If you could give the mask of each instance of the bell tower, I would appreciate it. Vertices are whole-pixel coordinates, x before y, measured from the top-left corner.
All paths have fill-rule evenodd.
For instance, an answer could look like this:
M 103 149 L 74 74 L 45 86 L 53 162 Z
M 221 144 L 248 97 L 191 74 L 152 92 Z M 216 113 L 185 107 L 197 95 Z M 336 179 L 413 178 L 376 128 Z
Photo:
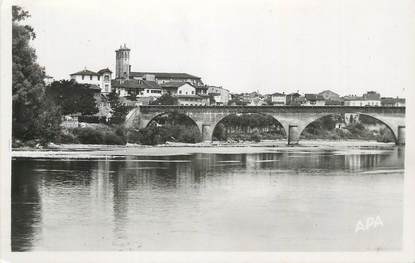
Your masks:
M 115 78 L 118 79 L 122 78 L 125 79 L 129 79 L 130 71 L 130 66 L 129 62 L 130 54 L 130 49 L 126 47 L 126 44 L 122 45 L 119 49 L 115 51 L 116 53 L 116 71 Z

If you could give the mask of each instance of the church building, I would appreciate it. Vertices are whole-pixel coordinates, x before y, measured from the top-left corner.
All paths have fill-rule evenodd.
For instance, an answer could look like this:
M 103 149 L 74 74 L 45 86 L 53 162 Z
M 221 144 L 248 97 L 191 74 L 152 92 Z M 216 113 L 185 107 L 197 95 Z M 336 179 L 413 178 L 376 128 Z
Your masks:
M 207 92 L 208 87 L 204 85 L 200 77 L 185 73 L 146 72 L 137 72 L 131 71 L 130 58 L 130 50 L 125 44 L 115 51 L 116 55 L 116 67 L 115 78 L 112 82 L 112 86 L 121 97 L 152 97 L 156 98 L 166 93 L 170 94 L 177 97 L 180 105 L 208 105 Z

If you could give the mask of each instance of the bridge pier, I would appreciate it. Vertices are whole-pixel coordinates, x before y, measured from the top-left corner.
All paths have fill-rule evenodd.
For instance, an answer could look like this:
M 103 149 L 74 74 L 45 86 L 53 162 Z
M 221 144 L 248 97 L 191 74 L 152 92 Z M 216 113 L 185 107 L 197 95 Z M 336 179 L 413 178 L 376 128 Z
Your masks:
M 212 141 L 213 129 L 210 124 L 203 124 L 201 125 L 201 129 L 202 141 L 205 142 L 210 142 Z
M 399 127 L 398 125 L 397 138 L 396 144 L 399 145 L 405 145 L 405 126 L 401 125 Z
M 296 125 L 289 125 L 288 128 L 288 145 L 295 145 L 299 144 L 300 133 L 299 132 L 299 127 Z

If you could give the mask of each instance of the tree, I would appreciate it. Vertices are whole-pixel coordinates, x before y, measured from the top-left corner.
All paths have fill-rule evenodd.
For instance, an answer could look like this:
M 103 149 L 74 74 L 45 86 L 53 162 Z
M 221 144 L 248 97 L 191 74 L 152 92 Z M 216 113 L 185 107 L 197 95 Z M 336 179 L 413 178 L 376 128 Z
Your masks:
M 37 131 L 36 138 L 37 136 L 42 144 L 46 144 L 49 142 L 56 142 L 59 136 L 61 131 L 61 127 L 60 127 L 62 116 L 61 112 L 61 108 L 53 103 L 53 102 L 49 100 L 45 100 L 42 104 L 40 108 L 40 114 L 37 116 L 35 124 L 35 130 Z
M 22 25 L 21 22 L 29 17 L 29 13 L 18 6 L 13 6 L 12 9 L 12 101 L 12 107 L 13 111 L 12 122 L 12 128 L 13 138 L 27 140 L 35 138 L 37 132 L 35 127 L 36 119 L 40 112 L 41 104 L 44 92 L 44 84 L 43 80 L 45 75 L 42 67 L 37 64 L 35 51 L 28 43 L 36 37 L 32 27 L 28 25 Z
M 91 115 L 95 114 L 99 111 L 94 97 L 95 91 L 90 88 L 88 84 L 80 84 L 73 80 L 63 80 L 59 81 L 56 81 L 46 88 L 46 96 L 62 107 L 62 113 L 65 115 L 79 113 L 83 115 Z
M 18 6 L 12 6 L 12 108 L 13 112 L 12 123 L 12 133 L 13 139 L 17 139 L 25 141 L 36 139 L 45 144 L 50 141 L 55 141 L 60 132 L 61 114 L 61 109 L 52 102 L 47 100 L 45 96 L 45 89 L 43 80 L 45 75 L 44 70 L 41 66 L 36 63 L 37 58 L 35 51 L 29 44 L 36 36 L 34 30 L 31 26 L 21 24 L 21 22 L 30 17 L 29 13 Z
M 108 95 L 108 99 L 111 109 L 111 113 L 112 115 L 110 119 L 110 123 L 113 124 L 122 124 L 125 120 L 126 116 L 128 112 L 128 107 L 121 103 L 121 102 L 119 98 L 119 94 L 114 91 L 113 91 Z
M 167 93 L 165 94 L 164 94 L 160 97 L 154 101 L 149 104 L 153 105 L 178 105 L 178 101 L 177 98 L 174 97 L 168 93 Z

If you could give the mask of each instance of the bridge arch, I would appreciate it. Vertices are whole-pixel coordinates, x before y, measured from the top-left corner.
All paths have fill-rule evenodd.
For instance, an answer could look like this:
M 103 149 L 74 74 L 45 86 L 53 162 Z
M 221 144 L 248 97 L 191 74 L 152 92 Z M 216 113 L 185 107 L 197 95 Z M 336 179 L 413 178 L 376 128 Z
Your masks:
M 393 124 L 389 121 L 385 119 L 380 116 L 373 115 L 368 113 L 361 113 L 359 112 L 355 114 L 357 114 L 362 116 L 366 116 L 379 122 L 386 126 L 393 136 L 394 142 L 398 142 L 398 126 Z M 298 126 L 298 140 L 301 135 L 302 135 L 306 128 L 313 123 L 323 118 L 331 116 L 340 116 L 343 114 L 339 113 L 324 113 L 326 114 L 321 114 L 314 119 L 310 120 L 309 120 L 301 125 Z
M 229 118 L 234 117 L 232 116 L 255 115 L 260 115 L 266 117 L 270 117 L 273 123 L 277 125 L 280 130 L 281 130 L 283 138 L 287 138 L 287 132 L 284 126 L 274 115 L 266 113 L 252 112 L 253 113 L 250 112 L 246 113 L 232 113 L 224 115 L 218 118 L 212 126 L 211 131 L 208 138 L 213 141 L 213 137 L 219 126 L 221 124 Z M 261 126 L 255 125 L 251 126 L 250 127 L 260 128 L 259 127 Z
M 152 115 L 151 117 L 143 119 L 144 118 L 140 119 L 140 128 L 144 128 L 149 127 L 149 125 L 157 120 L 157 119 L 162 117 L 171 115 L 171 114 L 180 116 L 185 118 L 185 120 L 189 122 L 187 123 L 176 123 L 179 124 L 189 124 L 192 126 L 196 127 L 198 132 L 199 137 L 202 138 L 202 129 L 201 124 L 197 122 L 190 116 L 189 115 L 182 112 L 170 111 L 166 111 L 162 112 L 158 112 Z

